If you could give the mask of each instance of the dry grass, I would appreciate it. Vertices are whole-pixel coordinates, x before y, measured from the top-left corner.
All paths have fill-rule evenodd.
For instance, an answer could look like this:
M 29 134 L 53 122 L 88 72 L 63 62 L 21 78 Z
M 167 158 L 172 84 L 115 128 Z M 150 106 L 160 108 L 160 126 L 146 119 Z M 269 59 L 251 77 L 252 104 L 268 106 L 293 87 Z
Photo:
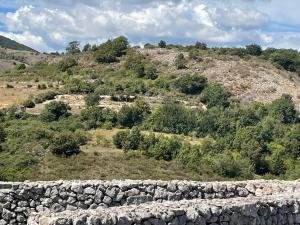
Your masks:
M 30 87 L 32 88 L 27 87 L 27 84 L 18 84 L 12 83 L 12 86 L 15 88 L 8 88 L 7 89 L 6 84 L 1 83 L 3 84 L 0 84 L 0 108 L 2 108 L 9 107 L 9 106 L 21 104 L 23 102 L 30 96 L 34 96 L 42 92 L 44 92 L 43 90 L 39 90 L 35 87 Z
M 31 175 L 30 180 L 50 180 L 65 179 L 69 180 L 78 179 L 84 180 L 89 179 L 103 179 L 107 180 L 118 179 L 153 179 L 170 180 L 174 179 L 183 180 L 209 180 L 218 179 L 217 177 L 213 177 L 206 175 L 201 175 L 184 168 L 175 161 L 169 162 L 161 160 L 160 161 L 143 156 L 137 152 L 137 154 L 133 156 L 125 155 L 122 150 L 118 150 L 112 146 L 112 136 L 120 129 L 106 130 L 100 129 L 89 132 L 92 137 L 90 142 L 82 148 L 82 153 L 76 156 L 67 159 L 54 156 L 49 153 L 37 167 Z M 107 144 L 105 147 L 105 140 L 105 139 Z
M 106 130 L 102 129 L 97 129 L 89 132 L 91 139 L 88 144 L 82 148 L 82 153 L 68 159 L 56 157 L 49 153 L 37 167 L 32 174 L 30 178 L 32 180 L 43 180 L 66 179 L 70 180 L 75 179 L 103 179 L 107 180 L 118 179 L 153 179 L 170 180 L 174 179 L 185 180 L 215 180 L 220 178 L 207 175 L 208 174 L 197 174 L 197 173 L 185 168 L 175 161 L 169 162 L 161 160 L 161 161 L 145 157 L 138 152 L 134 155 L 129 156 L 123 153 L 123 151 L 115 148 L 112 143 L 112 136 L 121 130 L 119 129 Z M 158 135 L 171 136 L 168 134 L 156 133 Z M 200 139 L 191 141 L 199 144 Z M 191 140 L 189 137 L 180 136 L 180 138 L 185 138 Z
M 82 180 L 93 179 L 103 179 L 107 180 L 118 179 L 157 179 L 168 180 L 172 179 L 187 180 L 212 180 L 216 177 L 204 176 L 183 168 L 175 162 L 158 161 L 153 159 L 149 159 L 144 157 L 138 157 L 126 158 L 121 151 L 113 153 L 103 150 L 99 147 L 97 153 L 83 153 L 69 159 L 59 158 L 49 154 L 44 160 L 34 171 L 29 179 L 34 180 L 50 180 L 65 179 L 69 180 L 78 179 Z

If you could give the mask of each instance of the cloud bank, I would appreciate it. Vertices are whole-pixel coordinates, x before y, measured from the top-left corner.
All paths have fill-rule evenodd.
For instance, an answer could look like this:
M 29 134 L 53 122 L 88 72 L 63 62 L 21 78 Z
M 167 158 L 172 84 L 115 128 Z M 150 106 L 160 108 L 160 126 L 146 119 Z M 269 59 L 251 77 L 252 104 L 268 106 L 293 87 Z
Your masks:
M 88 42 L 98 43 L 110 38 L 122 35 L 127 36 L 132 44 L 150 42 L 155 43 L 162 39 L 166 40 L 171 43 L 189 44 L 199 40 L 214 46 L 239 46 L 255 42 L 265 46 L 269 46 L 289 48 L 300 48 L 300 16 L 298 12 L 300 2 L 293 0 L 287 0 L 283 2 L 279 0 L 177 0 L 170 1 L 162 0 L 84 0 L 41 0 L 23 1 L 13 0 L 9 3 L 5 0 L 0 0 L 0 8 L 13 8 L 10 12 L 0 11 L 0 34 L 16 40 L 41 51 L 62 50 L 69 41 L 78 40 L 83 44 Z

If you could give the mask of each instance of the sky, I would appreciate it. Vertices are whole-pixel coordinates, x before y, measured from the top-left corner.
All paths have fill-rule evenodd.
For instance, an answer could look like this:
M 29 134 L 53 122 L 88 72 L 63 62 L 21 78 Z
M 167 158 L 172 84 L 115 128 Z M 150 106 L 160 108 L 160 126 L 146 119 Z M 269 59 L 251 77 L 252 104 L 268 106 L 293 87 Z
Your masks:
M 81 45 L 88 43 L 98 44 L 108 39 L 123 35 L 127 37 L 132 45 L 141 45 L 149 42 L 155 44 L 162 40 L 175 44 L 193 44 L 197 41 L 204 42 L 211 46 L 229 47 L 233 46 L 238 47 L 253 43 L 257 43 L 265 47 L 288 48 L 300 49 L 300 0 L 294 0 L 171 0 L 0 0 L 0 34 L 40 51 L 63 51 L 68 42 L 75 40 L 80 41 Z

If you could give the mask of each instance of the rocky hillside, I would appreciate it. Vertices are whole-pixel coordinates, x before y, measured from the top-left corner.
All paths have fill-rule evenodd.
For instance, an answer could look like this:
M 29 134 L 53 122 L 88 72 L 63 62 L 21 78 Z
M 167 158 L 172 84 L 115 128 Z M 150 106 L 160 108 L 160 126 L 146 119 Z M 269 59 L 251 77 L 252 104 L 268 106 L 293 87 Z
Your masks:
M 185 69 L 177 70 L 174 65 L 176 57 L 180 51 L 176 50 L 160 49 L 141 49 L 140 52 L 145 55 L 149 56 L 154 61 L 159 62 L 161 70 L 167 73 L 176 73 L 179 75 L 185 73 L 199 73 L 205 76 L 210 80 L 215 81 L 223 85 L 240 100 L 245 103 L 255 101 L 266 103 L 269 103 L 275 99 L 279 98 L 283 94 L 287 94 L 291 95 L 298 109 L 300 109 L 300 78 L 297 74 L 278 68 L 268 61 L 255 58 L 249 59 L 245 59 L 235 56 L 224 56 L 222 57 L 208 54 L 203 50 L 200 60 L 190 60 Z M 187 59 L 188 57 L 188 52 L 182 52 Z

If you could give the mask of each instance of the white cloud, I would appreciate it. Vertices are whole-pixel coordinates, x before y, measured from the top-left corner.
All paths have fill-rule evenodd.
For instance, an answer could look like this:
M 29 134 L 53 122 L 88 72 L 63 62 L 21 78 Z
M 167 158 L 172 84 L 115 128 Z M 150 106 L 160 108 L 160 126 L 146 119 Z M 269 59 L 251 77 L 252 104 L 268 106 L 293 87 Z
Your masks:
M 68 0 L 64 1 L 52 0 L 33 0 L 31 5 L 23 6 L 14 12 L 0 15 L 1 21 L 6 27 L 6 33 L 12 37 L 39 50 L 62 49 L 70 40 L 78 40 L 84 43 L 89 41 L 94 43 L 98 40 L 103 40 L 120 35 L 127 35 L 131 41 L 135 43 L 156 41 L 160 39 L 164 39 L 175 42 L 179 41 L 192 42 L 199 39 L 213 45 L 241 45 L 252 42 L 256 42 L 264 45 L 285 46 L 287 42 L 298 43 L 299 36 L 298 32 L 290 34 L 286 40 L 283 34 L 267 28 L 273 20 L 272 13 L 279 15 L 277 8 L 273 5 L 280 0 L 178 0 L 147 0 L 118 0 L 114 1 L 108 0 L 88 0 L 84 1 L 78 0 Z M 284 19 L 282 15 L 277 21 L 281 23 Z M 298 18 L 294 12 L 290 18 Z M 289 3 L 293 0 L 285 0 Z M 268 4 L 272 6 L 268 8 Z

